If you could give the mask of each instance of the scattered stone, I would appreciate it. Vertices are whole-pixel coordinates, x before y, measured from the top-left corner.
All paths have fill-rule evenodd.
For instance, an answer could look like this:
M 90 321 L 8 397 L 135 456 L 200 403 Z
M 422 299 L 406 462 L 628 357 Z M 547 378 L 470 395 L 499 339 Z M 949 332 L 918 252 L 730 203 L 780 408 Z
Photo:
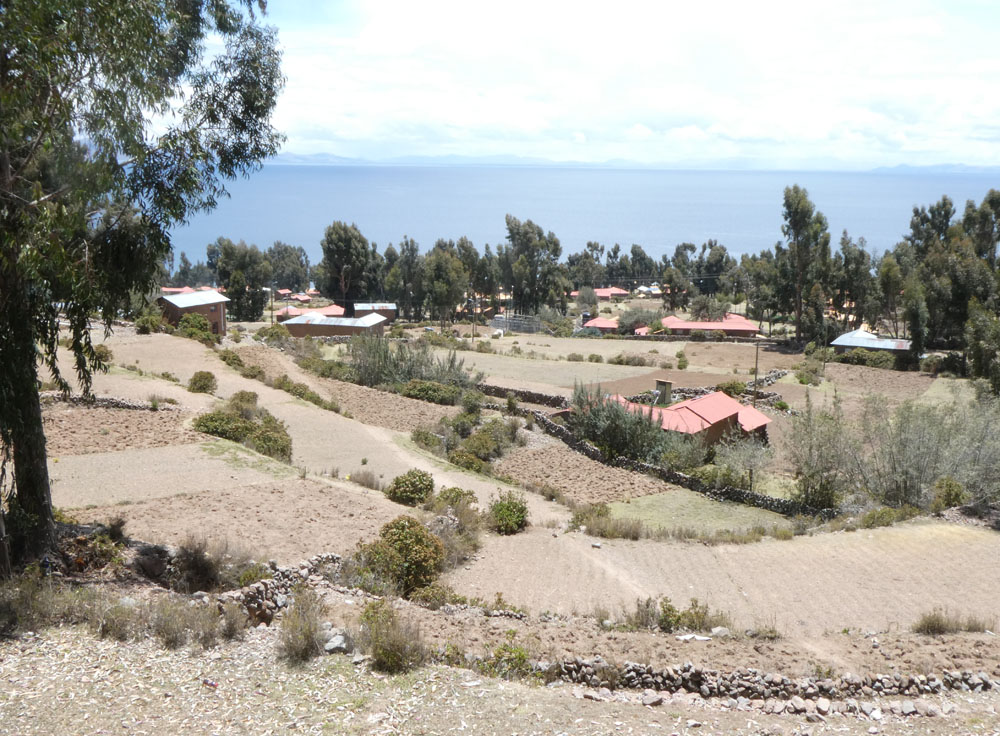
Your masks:
M 717 637 L 722 638 L 730 636 L 731 632 L 727 627 L 719 626 L 712 628 L 711 633 L 712 637 Z
M 824 697 L 820 697 L 816 702 L 816 711 L 821 715 L 826 715 L 830 712 L 831 704 L 830 700 Z
M 651 693 L 643 696 L 642 705 L 652 707 L 661 705 L 663 702 L 663 696 L 658 693 Z
M 343 634 L 334 634 L 324 646 L 324 650 L 328 653 L 340 653 L 345 654 L 351 651 L 346 638 Z
M 791 698 L 787 705 L 788 710 L 793 713 L 803 713 L 807 708 L 805 701 L 800 696 L 796 695 Z
M 686 722 L 686 728 L 700 728 L 702 725 L 702 723 L 696 720 L 690 719 Z
M 599 542 L 592 542 L 592 548 L 600 549 L 603 545 Z
M 902 703 L 901 711 L 904 716 L 909 716 L 917 714 L 917 709 L 912 701 L 907 700 Z

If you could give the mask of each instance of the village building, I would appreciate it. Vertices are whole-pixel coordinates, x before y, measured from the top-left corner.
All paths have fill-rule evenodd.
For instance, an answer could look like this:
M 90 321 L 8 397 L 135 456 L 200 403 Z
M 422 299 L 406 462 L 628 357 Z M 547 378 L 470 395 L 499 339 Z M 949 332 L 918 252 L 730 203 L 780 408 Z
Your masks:
M 308 314 L 318 314 L 325 317 L 342 317 L 345 313 L 344 307 L 334 304 L 325 307 L 309 309 L 295 307 L 290 305 L 275 312 L 275 320 L 282 323 L 292 318 Z
M 629 296 L 629 292 L 627 290 L 616 287 L 609 287 L 605 288 L 595 288 L 594 291 L 598 299 L 602 301 L 609 301 L 615 298 L 623 298 Z M 575 298 L 579 296 L 579 291 L 572 291 L 570 295 Z
M 382 336 L 387 320 L 381 314 L 371 313 L 364 316 L 351 318 L 343 317 L 328 317 L 321 314 L 316 310 L 287 319 L 282 323 L 293 337 L 320 337 L 366 335 Z
M 902 353 L 910 351 L 911 340 L 882 338 L 862 328 L 841 335 L 830 343 L 836 353 L 840 354 L 859 348 L 875 351 L 884 351 L 894 353 Z
M 729 337 L 755 337 L 759 331 L 757 325 L 742 315 L 728 313 L 722 320 L 704 321 L 691 321 L 683 320 L 675 316 L 664 317 L 661 321 L 662 325 L 670 330 L 671 334 L 688 335 L 695 331 L 699 331 L 707 333 L 722 332 Z
M 619 325 L 617 319 L 610 319 L 602 317 L 596 317 L 583 324 L 583 328 L 591 328 L 596 329 L 603 333 L 613 333 L 617 331 Z
M 158 302 L 163 310 L 165 317 L 170 324 L 177 326 L 182 316 L 189 313 L 198 313 L 206 317 L 212 334 L 224 335 L 227 329 L 226 312 L 226 304 L 230 300 L 215 290 L 193 291 L 184 293 L 167 294 L 159 298 Z
M 630 411 L 648 414 L 652 413 L 653 420 L 659 423 L 664 431 L 672 431 L 699 437 L 707 444 L 713 444 L 732 432 L 737 431 L 747 434 L 756 434 L 766 440 L 766 426 L 773 420 L 753 407 L 744 405 L 720 390 L 705 395 L 666 406 L 643 404 L 631 402 L 620 396 L 612 397 Z
M 397 308 L 395 303 L 374 302 L 355 302 L 355 317 L 359 318 L 371 314 L 378 314 L 384 317 L 390 323 L 396 320 L 397 312 Z

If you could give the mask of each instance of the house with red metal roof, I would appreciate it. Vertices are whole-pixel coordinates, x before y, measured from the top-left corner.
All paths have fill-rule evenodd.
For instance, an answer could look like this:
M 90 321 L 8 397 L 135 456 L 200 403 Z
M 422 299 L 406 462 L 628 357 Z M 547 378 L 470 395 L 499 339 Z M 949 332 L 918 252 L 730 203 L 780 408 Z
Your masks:
M 595 288 L 594 291 L 598 299 L 604 301 L 610 301 L 611 299 L 616 297 L 623 298 L 629 295 L 629 291 L 616 287 L 609 287 L 605 288 Z M 579 291 L 572 291 L 570 295 L 574 298 L 579 297 Z
M 707 333 L 719 331 L 731 337 L 753 337 L 758 334 L 758 325 L 741 315 L 729 313 L 722 320 L 704 321 L 687 321 L 672 315 L 661 319 L 662 325 L 670 330 L 672 334 L 683 335 L 689 335 L 694 331 L 701 331 Z
M 720 390 L 705 395 L 666 406 L 658 406 L 631 402 L 619 395 L 612 398 L 628 410 L 648 415 L 652 414 L 653 420 L 659 423 L 664 431 L 672 431 L 700 437 L 708 444 L 716 443 L 728 433 L 738 430 L 746 434 L 758 434 L 766 437 L 766 426 L 773 420 L 753 407 L 744 405 Z
M 602 317 L 596 317 L 583 324 L 583 328 L 592 328 L 597 329 L 603 333 L 612 333 L 617 331 L 619 325 L 617 319 L 610 319 Z
M 334 304 L 325 307 L 310 309 L 304 309 L 295 307 L 290 305 L 282 309 L 275 312 L 275 318 L 279 323 L 295 317 L 314 313 L 324 317 L 343 317 L 345 313 L 344 307 Z

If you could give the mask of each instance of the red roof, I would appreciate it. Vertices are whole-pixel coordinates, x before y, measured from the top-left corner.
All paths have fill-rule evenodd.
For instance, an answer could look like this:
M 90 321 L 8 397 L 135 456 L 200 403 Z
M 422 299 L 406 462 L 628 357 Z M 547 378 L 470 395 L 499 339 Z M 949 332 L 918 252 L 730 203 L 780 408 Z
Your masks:
M 600 299 L 610 299 L 616 296 L 629 296 L 629 291 L 617 287 L 610 287 L 606 288 L 595 288 L 594 291 L 596 296 Z M 570 295 L 573 297 L 577 297 L 579 295 L 579 291 L 572 291 Z
M 161 292 L 165 294 L 177 294 L 192 293 L 195 291 L 193 288 L 186 286 L 182 287 L 161 287 Z
M 275 316 L 287 316 L 291 317 L 295 316 L 299 316 L 304 313 L 304 310 L 291 306 L 288 306 L 275 312 Z
M 278 288 L 277 293 L 284 296 L 291 294 L 291 290 L 289 289 L 279 289 Z
M 316 289 L 310 289 L 306 291 L 306 295 L 307 294 L 311 296 L 316 296 L 320 295 L 320 291 Z
M 325 316 L 334 317 L 344 316 L 345 312 L 344 307 L 334 304 L 325 307 L 309 310 L 308 311 L 319 313 Z
M 290 300 L 297 301 L 303 303 L 307 303 L 311 301 L 311 297 L 307 295 L 303 294 L 294 294 L 289 297 Z
M 638 336 L 645 336 L 649 335 L 650 329 L 648 326 L 643 326 L 635 329 L 634 334 Z
M 275 316 L 286 316 L 293 317 L 313 313 L 319 314 L 326 317 L 337 317 L 344 316 L 345 312 L 344 308 L 338 305 L 333 304 L 325 307 L 314 309 L 303 309 L 293 306 L 288 306 L 275 312 Z
M 630 411 L 636 411 L 646 414 L 653 413 L 653 418 L 659 422 L 664 430 L 693 434 L 699 433 L 734 416 L 744 432 L 751 432 L 764 426 L 773 420 L 753 407 L 743 405 L 720 390 L 706 395 L 676 403 L 667 407 L 653 407 L 649 405 L 630 402 L 620 396 L 615 396 L 614 400 L 626 407 Z
M 671 329 L 714 331 L 718 330 L 726 332 L 733 331 L 757 333 L 758 329 L 755 323 L 740 315 L 732 314 L 726 314 L 722 321 L 687 321 L 674 316 L 664 317 L 661 321 L 664 327 Z
M 583 327 L 587 328 L 606 329 L 618 329 L 618 321 L 601 317 L 596 317 L 585 323 Z

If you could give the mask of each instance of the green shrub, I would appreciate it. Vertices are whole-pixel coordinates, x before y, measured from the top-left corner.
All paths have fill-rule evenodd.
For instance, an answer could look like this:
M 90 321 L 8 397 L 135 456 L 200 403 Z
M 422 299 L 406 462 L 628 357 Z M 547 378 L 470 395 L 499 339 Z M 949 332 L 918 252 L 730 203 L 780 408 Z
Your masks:
M 243 360 L 234 350 L 227 348 L 218 353 L 219 358 L 227 365 L 239 371 L 245 367 Z
M 303 663 L 323 653 L 323 618 L 325 614 L 325 607 L 319 595 L 313 589 L 303 586 L 298 586 L 293 593 L 294 601 L 282 617 L 277 640 L 278 656 L 292 663 Z
M 456 487 L 446 487 L 441 489 L 431 502 L 431 506 L 432 510 L 449 507 L 453 508 L 457 508 L 464 505 L 469 506 L 477 504 L 477 497 L 473 491 Z
M 452 418 L 449 422 L 452 429 L 459 437 L 464 438 L 469 436 L 478 423 L 479 419 L 478 415 L 462 412 Z
M 895 358 L 891 353 L 884 351 L 875 351 L 862 348 L 856 348 L 833 358 L 837 362 L 854 365 L 858 365 L 886 369 L 894 369 L 896 361 Z
M 454 405 L 459 399 L 461 392 L 457 386 L 446 385 L 432 381 L 412 379 L 401 387 L 400 392 L 403 396 L 433 403 L 447 405 Z
M 584 356 L 580 353 L 569 353 L 566 358 L 568 362 L 580 362 L 584 361 Z
M 689 365 L 689 362 L 685 352 L 682 350 L 677 352 L 675 356 L 677 359 L 677 370 L 686 370 Z
M 982 619 L 976 616 L 968 616 L 964 619 L 960 616 L 941 609 L 934 609 L 933 611 L 922 614 L 912 628 L 915 633 L 936 636 L 961 632 L 967 632 L 980 633 L 984 631 L 995 629 L 996 621 Z
M 946 476 L 937 480 L 932 490 L 933 496 L 931 507 L 931 511 L 936 514 L 940 514 L 945 510 L 963 504 L 968 499 L 961 484 L 950 476 Z
M 773 405 L 776 410 L 783 411 L 788 411 L 789 407 L 788 403 L 783 400 L 776 400 Z
M 382 578 L 393 582 L 404 596 L 408 596 L 411 592 L 434 582 L 444 561 L 444 547 L 441 541 L 417 520 L 409 516 L 401 516 L 382 527 L 379 540 L 360 547 L 358 555 L 366 567 Z
M 499 534 L 504 535 L 514 534 L 524 529 L 528 523 L 528 508 L 522 495 L 511 491 L 502 494 L 491 502 L 488 513 L 490 527 Z
M 869 529 L 891 525 L 912 518 L 920 514 L 919 510 L 911 506 L 904 506 L 900 508 L 881 507 L 868 511 L 861 517 L 860 524 L 862 528 Z
M 248 625 L 248 619 L 240 605 L 233 601 L 229 601 L 223 605 L 221 612 L 221 623 L 220 632 L 223 639 L 228 641 L 235 640 L 242 640 L 245 636 Z
M 485 397 L 483 393 L 477 390 L 467 390 L 461 394 L 461 404 L 465 413 L 478 416 L 481 411 L 482 405 L 485 401 Z
M 152 309 L 145 312 L 136 319 L 135 324 L 136 333 L 142 335 L 157 333 L 164 331 L 164 319 L 162 315 L 158 310 Z
M 480 429 L 471 435 L 461 443 L 462 448 L 484 462 L 500 456 L 502 452 L 501 447 L 493 433 L 485 429 Z
M 186 313 L 180 319 L 175 334 L 187 338 L 195 340 L 204 344 L 209 347 L 214 347 L 218 341 L 218 337 L 213 335 L 210 330 L 210 324 L 205 316 L 197 313 Z
M 113 360 L 113 351 L 105 344 L 101 343 L 93 346 L 94 355 L 100 363 L 110 365 Z
M 623 352 L 607 360 L 608 364 L 635 366 L 646 366 L 653 365 L 655 361 L 647 355 Z
M 198 431 L 232 441 L 242 443 L 249 439 L 254 430 L 254 422 L 224 411 L 216 411 L 200 415 L 193 420 L 193 428 Z
M 717 385 L 716 389 L 723 392 L 732 397 L 738 397 L 747 391 L 746 383 L 734 379 Z
M 507 641 L 500 644 L 478 665 L 481 671 L 488 676 L 504 679 L 523 679 L 533 675 L 532 663 L 533 658 L 525 647 L 515 643 L 515 633 L 512 629 L 507 632 Z
M 648 535 L 644 525 L 639 519 L 624 519 L 611 516 L 610 507 L 604 503 L 585 506 L 575 510 L 571 518 L 570 529 L 581 529 L 585 528 L 587 533 L 596 537 L 613 539 L 618 538 L 636 540 Z
M 681 613 L 672 603 L 668 597 L 663 597 L 659 603 L 659 614 L 657 618 L 657 626 L 663 631 L 667 633 L 671 633 L 677 629 L 681 624 Z
M 242 377 L 253 380 L 259 380 L 263 381 L 265 377 L 265 372 L 260 366 L 254 365 L 246 366 L 239 371 Z
M 195 393 L 204 393 L 213 394 L 217 389 L 217 382 L 214 374 L 208 371 L 197 371 L 192 376 L 188 384 L 188 391 Z
M 413 469 L 397 477 L 385 489 L 386 496 L 392 501 L 409 506 L 416 506 L 425 502 L 433 492 L 434 486 L 433 477 L 427 472 L 417 469 Z
M 444 442 L 442 438 L 431 430 L 424 428 L 417 428 L 411 431 L 411 439 L 416 445 L 432 452 L 438 453 L 442 450 Z
M 470 452 L 462 448 L 457 448 L 448 453 L 448 461 L 461 468 L 474 472 L 489 475 L 491 468 L 490 463 L 485 462 Z
M 603 355 L 592 353 L 587 356 L 587 361 L 593 363 L 604 363 Z
M 189 622 L 188 612 L 190 607 L 187 602 L 168 595 L 160 597 L 151 607 L 150 616 L 150 622 L 153 633 L 166 649 L 178 649 L 187 642 L 189 634 L 188 626 Z
M 449 604 L 465 603 L 468 600 L 461 596 L 457 595 L 451 587 L 440 583 L 434 583 L 416 590 L 412 593 L 409 599 L 412 602 L 432 610 L 438 610 L 443 606 Z
M 291 439 L 284 424 L 264 409 L 256 406 L 256 394 L 252 392 L 242 391 L 233 395 L 225 408 L 196 417 L 192 426 L 198 431 L 242 444 L 262 454 L 287 462 L 291 460 L 292 452 Z
M 291 339 L 291 334 L 285 325 L 278 323 L 272 325 L 263 327 L 257 331 L 256 336 L 258 339 L 268 344 L 280 344 Z
M 334 401 L 325 399 L 313 390 L 306 383 L 292 381 L 285 373 L 274 380 L 273 387 L 286 392 L 296 397 L 309 402 L 322 408 L 332 411 L 339 412 L 340 408 L 338 404 Z
M 363 650 L 370 654 L 373 668 L 381 672 L 392 674 L 407 672 L 423 663 L 426 657 L 426 652 L 418 629 L 411 624 L 401 621 L 397 613 L 385 599 L 370 602 L 366 605 L 360 617 L 361 630 L 359 642 Z
M 508 414 L 512 414 L 516 412 L 518 408 L 518 400 L 517 395 L 512 392 L 508 392 L 506 396 L 506 411 Z
M 697 342 L 702 342 L 707 340 L 708 335 L 705 331 L 701 330 L 692 330 L 690 333 L 690 340 Z

